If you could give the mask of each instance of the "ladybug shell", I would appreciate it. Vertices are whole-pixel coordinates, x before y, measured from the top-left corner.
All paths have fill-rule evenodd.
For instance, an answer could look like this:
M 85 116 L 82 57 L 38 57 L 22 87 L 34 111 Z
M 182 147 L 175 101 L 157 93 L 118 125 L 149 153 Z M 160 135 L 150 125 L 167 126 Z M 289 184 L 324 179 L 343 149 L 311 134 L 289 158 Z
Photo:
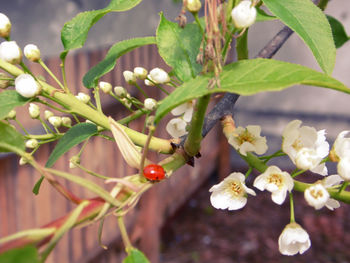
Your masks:
M 144 167 L 143 172 L 143 174 L 148 180 L 153 181 L 159 181 L 164 179 L 165 177 L 165 172 L 162 166 L 161 166 L 157 164 L 151 164 Z

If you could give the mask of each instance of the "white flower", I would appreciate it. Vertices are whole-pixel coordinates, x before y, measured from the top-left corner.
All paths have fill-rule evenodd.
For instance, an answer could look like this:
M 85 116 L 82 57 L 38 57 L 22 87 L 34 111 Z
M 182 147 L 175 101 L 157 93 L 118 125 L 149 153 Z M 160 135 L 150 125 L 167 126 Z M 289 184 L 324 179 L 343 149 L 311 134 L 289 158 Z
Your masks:
M 172 118 L 168 123 L 166 127 L 166 131 L 174 138 L 178 138 L 186 134 L 187 134 L 186 128 L 188 123 L 181 118 Z
M 22 52 L 21 50 L 15 41 L 5 41 L 0 44 L 0 59 L 2 59 L 12 64 L 17 64 L 21 62 L 22 58 Z
M 0 14 L 0 37 L 6 38 L 10 35 L 11 29 L 11 23 L 9 19 L 5 14 L 1 13 Z
M 148 72 L 145 68 L 141 67 L 135 67 L 134 69 L 134 73 L 135 77 L 142 80 L 146 79 Z
M 31 140 L 27 140 L 25 144 L 26 147 L 28 148 L 32 148 L 32 149 L 36 148 L 39 144 L 37 140 L 35 139 L 29 139 Z
M 300 169 L 309 170 L 316 173 L 323 175 L 327 175 L 327 169 L 324 163 L 320 163 L 324 157 L 328 156 L 329 150 L 329 145 L 325 137 L 325 130 L 316 131 L 314 127 L 304 126 L 300 127 L 302 122 L 299 120 L 293 120 L 284 128 L 283 135 L 282 149 L 289 157 L 296 166 Z
M 110 83 L 102 81 L 99 82 L 99 87 L 103 92 L 107 94 L 112 91 L 112 85 Z
M 90 101 L 90 96 L 82 92 L 79 92 L 78 95 L 75 96 L 78 100 L 86 104 Z
M 344 180 L 349 181 L 350 181 L 350 157 L 344 157 L 342 158 L 341 158 L 337 165 L 337 169 L 338 173 Z
M 183 117 L 182 117 L 184 121 L 189 122 L 191 121 L 193 112 L 193 107 L 194 101 L 191 100 L 178 106 L 171 111 L 171 113 L 175 116 L 179 116 L 183 114 Z
M 39 94 L 40 92 L 40 87 L 33 77 L 29 74 L 20 74 L 15 80 L 15 88 L 18 93 L 24 97 L 29 98 L 33 97 Z
M 144 83 L 146 86 L 155 86 L 155 82 L 148 73 L 146 80 L 145 78 Z
M 55 115 L 54 114 L 52 111 L 46 110 L 44 112 L 44 119 L 47 120 L 51 117 Z
M 50 124 L 56 128 L 60 127 L 62 124 L 62 118 L 58 116 L 51 116 L 53 117 L 49 117 L 48 120 Z
M 271 196 L 274 203 L 281 205 L 284 201 L 286 196 L 287 191 L 291 192 L 294 186 L 294 182 L 292 178 L 288 172 L 284 172 L 280 170 L 277 166 L 269 166 L 264 173 L 258 176 L 254 181 L 254 187 L 255 187 L 262 191 L 265 189 L 273 194 Z
M 298 224 L 296 223 L 289 223 L 284 229 L 279 237 L 278 243 L 279 245 L 279 250 L 281 254 L 289 256 L 295 255 L 298 253 L 302 254 L 307 250 L 310 248 L 311 244 L 308 233 Z
M 261 136 L 260 137 L 261 128 L 260 126 L 254 125 L 249 125 L 245 128 L 241 127 L 236 128 L 229 136 L 228 141 L 231 145 L 243 155 L 246 156 L 247 152 L 254 152 L 260 155 L 260 154 L 264 154 L 267 150 L 268 147 L 266 143 L 266 138 Z
M 338 173 L 344 180 L 349 181 L 350 181 L 350 138 L 346 138 L 345 136 L 350 132 L 348 131 L 342 131 L 337 137 L 334 143 L 330 156 L 333 157 L 334 161 L 338 161 L 337 168 Z
M 123 75 L 126 82 L 130 84 L 134 84 L 136 82 L 136 78 L 135 74 L 131 71 L 126 70 L 126 71 L 123 72 Z
M 115 94 L 119 97 L 125 97 L 127 94 L 126 90 L 121 86 L 115 86 L 114 89 Z
M 249 0 L 245 0 L 241 2 L 232 10 L 231 14 L 235 27 L 239 29 L 244 28 L 246 28 L 252 25 L 255 21 L 257 13 L 256 9 L 253 5 L 252 7 L 252 2 Z
M 28 110 L 30 115 L 32 119 L 36 119 L 38 118 L 40 114 L 40 110 L 39 106 L 33 103 L 31 103 L 29 104 L 29 108 Z
M 155 68 L 150 71 L 149 75 L 152 80 L 158 84 L 164 84 L 169 82 L 170 80 L 170 78 L 167 72 L 166 73 L 163 69 L 157 68 Z
M 35 45 L 33 44 L 29 44 L 24 47 L 24 54 L 27 59 L 33 62 L 38 62 L 40 60 L 40 56 L 41 56 L 39 48 Z
M 147 110 L 151 110 L 151 111 L 155 109 L 157 106 L 157 101 L 155 99 L 151 98 L 146 98 L 144 101 L 144 106 Z
M 238 210 L 246 205 L 247 201 L 247 194 L 256 195 L 254 191 L 246 186 L 244 182 L 246 177 L 241 173 L 234 172 L 236 173 L 232 173 L 221 182 L 219 184 L 215 185 L 210 188 L 209 192 L 212 192 L 210 199 L 212 206 L 218 209 Z
M 193 12 L 197 12 L 199 11 L 201 7 L 201 3 L 200 0 L 187 0 L 187 2 L 186 7 L 188 11 Z

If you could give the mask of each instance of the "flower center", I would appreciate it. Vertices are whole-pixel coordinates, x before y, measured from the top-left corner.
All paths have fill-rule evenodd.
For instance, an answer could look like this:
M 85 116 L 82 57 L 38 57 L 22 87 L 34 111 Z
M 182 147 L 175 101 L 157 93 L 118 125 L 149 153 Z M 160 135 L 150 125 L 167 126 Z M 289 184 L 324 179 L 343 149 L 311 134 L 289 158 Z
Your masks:
M 243 195 L 244 193 L 244 189 L 243 191 L 242 184 L 240 182 L 236 181 L 231 181 L 228 185 L 228 190 L 233 196 L 238 197 Z
M 281 188 L 283 185 L 283 179 L 281 175 L 279 174 L 270 174 L 270 175 L 267 179 L 268 183 L 273 184 L 274 184 L 279 188 Z
M 312 189 L 310 192 L 311 196 L 316 199 L 322 198 L 324 194 L 321 190 Z
M 245 131 L 240 134 L 237 138 L 237 139 L 239 143 L 239 144 L 243 144 L 244 142 L 248 142 L 252 144 L 253 144 L 254 140 L 255 142 L 255 137 L 246 129 Z
M 293 148 L 297 151 L 298 151 L 303 148 L 303 145 L 299 137 L 298 139 L 296 139 L 292 145 Z

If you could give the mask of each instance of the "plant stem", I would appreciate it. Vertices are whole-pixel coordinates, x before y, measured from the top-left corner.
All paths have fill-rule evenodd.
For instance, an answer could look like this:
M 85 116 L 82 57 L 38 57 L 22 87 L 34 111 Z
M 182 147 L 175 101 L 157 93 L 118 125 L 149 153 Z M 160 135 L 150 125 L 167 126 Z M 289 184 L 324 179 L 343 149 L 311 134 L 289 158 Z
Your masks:
M 117 218 L 118 220 L 118 224 L 122 238 L 125 248 L 126 252 L 128 253 L 133 249 L 133 245 L 132 247 L 129 237 L 127 233 L 126 227 L 122 216 L 118 216 Z
M 55 81 L 61 88 L 64 91 L 66 91 L 65 87 L 63 85 L 52 72 L 40 58 L 38 62 L 45 70 Z
M 143 170 L 145 162 L 147 155 L 150 142 L 153 135 L 155 131 L 155 127 L 154 125 L 150 125 L 149 129 L 149 133 L 147 137 L 146 144 L 145 142 L 144 150 L 142 154 L 140 165 L 140 175 L 144 176 L 143 175 Z
M 291 191 L 289 194 L 290 200 L 290 223 L 294 223 L 295 221 L 294 205 L 293 195 Z
M 101 99 L 100 101 L 99 87 L 95 87 L 93 92 L 94 94 L 96 104 L 97 108 L 97 109 L 100 113 L 104 113 L 102 112 Z

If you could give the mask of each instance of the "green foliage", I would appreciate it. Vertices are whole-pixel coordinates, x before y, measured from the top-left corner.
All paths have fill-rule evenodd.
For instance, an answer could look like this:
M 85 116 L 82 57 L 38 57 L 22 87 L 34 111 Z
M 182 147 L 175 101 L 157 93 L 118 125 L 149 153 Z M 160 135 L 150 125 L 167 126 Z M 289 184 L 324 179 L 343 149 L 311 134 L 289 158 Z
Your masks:
M 4 119 L 12 109 L 16 108 L 15 107 L 24 105 L 31 99 L 20 96 L 17 91 L 13 90 L 6 90 L 1 92 L 0 93 L 0 120 Z
M 292 86 L 300 84 L 324 87 L 341 91 L 346 93 L 350 93 L 350 89 L 346 87 L 340 82 L 327 75 L 303 66 L 285 62 L 269 59 L 253 59 L 249 60 L 244 60 L 225 66 L 220 76 L 220 82 L 221 86 L 210 89 L 207 88 L 209 79 L 212 79 L 212 75 L 207 75 L 199 76 L 195 79 L 188 81 L 178 88 L 162 101 L 156 113 L 155 122 L 157 122 L 169 112 L 173 108 L 187 101 L 209 94 L 223 92 L 228 92 L 243 95 L 252 95 L 260 92 L 269 91 L 279 91 Z
M 32 190 L 32 192 L 36 195 L 40 194 L 39 193 L 40 188 L 43 181 L 45 177 L 43 176 L 40 177 L 40 178 L 35 184 Z
M 97 133 L 97 127 L 95 124 L 87 123 L 81 123 L 74 126 L 68 130 L 65 134 L 58 142 L 58 143 L 55 148 L 52 152 L 46 164 L 46 167 L 50 167 L 54 165 L 54 164 L 59 158 L 61 156 L 73 147 L 84 141 Z
M 336 55 L 336 51 L 332 35 L 331 29 L 326 17 L 322 11 L 309 0 L 290 0 L 286 1 L 274 0 L 264 0 L 265 4 L 273 14 L 277 16 L 280 20 L 298 34 L 308 46 L 311 50 L 322 70 L 327 74 L 331 74 L 334 67 Z
M 166 19 L 161 12 L 159 27 L 158 25 L 156 36 L 157 44 L 159 53 L 166 63 L 173 68 L 175 74 L 180 80 L 186 81 L 195 77 L 201 70 L 202 66 L 196 62 L 196 58 L 199 52 L 199 48 L 201 43 L 202 37 L 200 29 L 197 24 L 187 24 L 183 29 L 179 27 L 177 23 L 174 23 Z
M 15 152 L 24 151 L 25 147 L 25 144 L 23 135 L 18 132 L 11 126 L 3 122 L 0 122 L 0 152 Z
M 139 47 L 147 45 L 156 44 L 155 37 L 145 37 L 141 38 L 136 38 L 123 41 L 117 43 L 112 46 L 109 50 L 104 59 L 86 73 L 83 79 L 84 86 L 88 88 L 91 88 L 97 85 L 97 82 L 100 77 L 106 74 L 111 71 L 114 67 L 118 58 L 127 53 Z
M 343 24 L 342 26 L 341 22 L 334 18 L 334 17 L 327 15 L 327 18 L 331 26 L 334 41 L 336 48 L 339 48 L 349 40 L 350 38 L 347 34 L 345 30 Z
M 34 246 L 30 245 L 31 246 L 27 246 L 20 248 L 13 249 L 5 252 L 0 255 L 0 262 L 3 263 L 38 263 L 39 261 L 38 252 L 36 248 Z
M 256 22 L 260 22 L 267 21 L 275 20 L 278 19 L 274 16 L 272 16 L 266 13 L 263 9 L 257 8 L 257 11 Z
M 149 261 L 143 253 L 137 249 L 132 249 L 129 254 L 123 261 L 123 263 L 149 263 Z

